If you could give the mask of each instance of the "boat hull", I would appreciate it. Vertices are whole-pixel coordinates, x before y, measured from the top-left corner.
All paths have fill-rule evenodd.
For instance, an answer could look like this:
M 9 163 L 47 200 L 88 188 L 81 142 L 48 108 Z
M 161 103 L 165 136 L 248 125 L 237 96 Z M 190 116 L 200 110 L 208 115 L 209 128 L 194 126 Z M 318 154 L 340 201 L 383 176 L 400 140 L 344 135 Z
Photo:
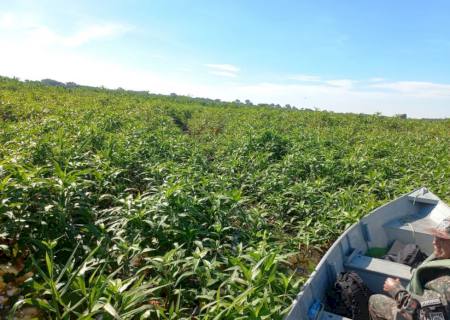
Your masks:
M 369 248 L 386 248 L 396 241 L 404 243 L 416 243 L 428 256 L 433 250 L 432 242 L 433 238 L 429 230 L 445 218 L 450 217 L 450 208 L 436 196 L 423 187 L 410 193 L 400 197 L 376 209 L 346 230 L 335 242 L 323 257 L 294 301 L 286 320 L 302 319 L 344 319 L 340 316 L 320 309 L 314 310 L 313 305 L 322 306 L 326 291 L 332 286 L 340 272 L 347 271 L 354 271 L 358 273 L 372 292 L 381 293 L 385 277 L 392 277 L 399 278 L 404 285 L 408 284 L 411 277 L 410 267 L 397 263 L 364 255 Z

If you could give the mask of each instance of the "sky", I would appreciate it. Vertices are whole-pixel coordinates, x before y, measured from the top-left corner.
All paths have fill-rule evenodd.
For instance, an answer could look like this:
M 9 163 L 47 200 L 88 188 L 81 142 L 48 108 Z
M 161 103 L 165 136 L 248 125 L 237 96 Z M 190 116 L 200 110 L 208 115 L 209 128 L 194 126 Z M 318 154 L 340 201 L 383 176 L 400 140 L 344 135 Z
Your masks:
M 406 113 L 411 117 L 441 118 L 450 116 L 450 1 L 396 0 L 312 0 L 308 1 L 298 0 L 259 1 L 255 0 L 129 0 L 125 1 L 105 0 L 90 1 L 10 0 L 0 2 L 0 75 L 32 80 L 49 78 L 65 82 L 73 81 L 80 84 L 137 90 L 147 90 L 153 93 L 173 93 L 231 101 L 237 99 L 261 103 L 289 104 L 301 108 L 315 108 L 337 112 L 400 114 Z

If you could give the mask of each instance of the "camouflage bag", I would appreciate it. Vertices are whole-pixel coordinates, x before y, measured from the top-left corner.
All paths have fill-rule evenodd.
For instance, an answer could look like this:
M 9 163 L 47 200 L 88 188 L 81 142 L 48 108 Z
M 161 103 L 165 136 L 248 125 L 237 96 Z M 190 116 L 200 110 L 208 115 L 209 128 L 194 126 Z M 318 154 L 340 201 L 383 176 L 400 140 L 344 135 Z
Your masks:
M 441 299 L 431 299 L 433 300 L 428 300 L 420 302 L 419 319 L 420 320 L 448 320 L 448 318 L 445 306 L 442 301 Z
M 350 318 L 364 320 L 369 319 L 368 302 L 371 293 L 360 277 L 355 272 L 351 271 L 352 272 L 342 272 L 338 277 L 332 288 L 326 294 L 327 302 L 325 308 L 328 311 Z

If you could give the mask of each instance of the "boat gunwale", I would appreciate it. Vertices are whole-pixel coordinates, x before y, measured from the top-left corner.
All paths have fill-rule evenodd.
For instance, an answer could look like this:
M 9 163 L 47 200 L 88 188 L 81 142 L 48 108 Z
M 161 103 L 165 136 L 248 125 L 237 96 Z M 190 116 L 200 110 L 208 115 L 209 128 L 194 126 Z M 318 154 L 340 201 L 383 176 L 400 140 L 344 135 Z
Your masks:
M 327 261 L 330 256 L 337 250 L 341 250 L 340 248 L 342 240 L 346 238 L 350 232 L 359 226 L 361 226 L 367 218 L 367 217 L 375 215 L 383 208 L 390 206 L 395 203 L 403 200 L 408 199 L 408 196 L 421 190 L 425 190 L 430 193 L 426 187 L 421 187 L 409 192 L 404 194 L 374 209 L 362 217 L 358 221 L 354 223 L 345 230 L 333 243 L 319 262 L 315 268 L 310 274 L 308 279 L 303 285 L 300 291 L 295 298 L 292 303 L 290 311 L 284 319 L 290 319 L 291 314 L 300 302 L 303 295 L 305 291 L 311 284 L 314 280 L 315 275 L 323 268 L 327 267 Z M 443 203 L 443 202 L 440 198 L 436 205 Z

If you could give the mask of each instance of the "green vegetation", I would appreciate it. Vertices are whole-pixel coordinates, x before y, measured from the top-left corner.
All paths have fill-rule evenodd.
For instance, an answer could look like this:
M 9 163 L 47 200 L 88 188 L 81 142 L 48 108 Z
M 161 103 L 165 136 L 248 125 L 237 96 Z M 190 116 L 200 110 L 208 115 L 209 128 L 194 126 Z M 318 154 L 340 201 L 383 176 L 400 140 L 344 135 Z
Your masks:
M 316 259 L 343 230 L 362 216 L 387 201 L 421 186 L 426 186 L 444 200 L 450 201 L 450 120 L 430 121 L 264 107 L 174 96 L 169 97 L 128 91 L 77 87 L 54 87 L 2 78 L 0 84 L 0 224 L 1 242 L 0 295 L 3 314 L 34 312 L 38 317 L 56 319 L 119 319 L 278 319 L 285 314 Z

